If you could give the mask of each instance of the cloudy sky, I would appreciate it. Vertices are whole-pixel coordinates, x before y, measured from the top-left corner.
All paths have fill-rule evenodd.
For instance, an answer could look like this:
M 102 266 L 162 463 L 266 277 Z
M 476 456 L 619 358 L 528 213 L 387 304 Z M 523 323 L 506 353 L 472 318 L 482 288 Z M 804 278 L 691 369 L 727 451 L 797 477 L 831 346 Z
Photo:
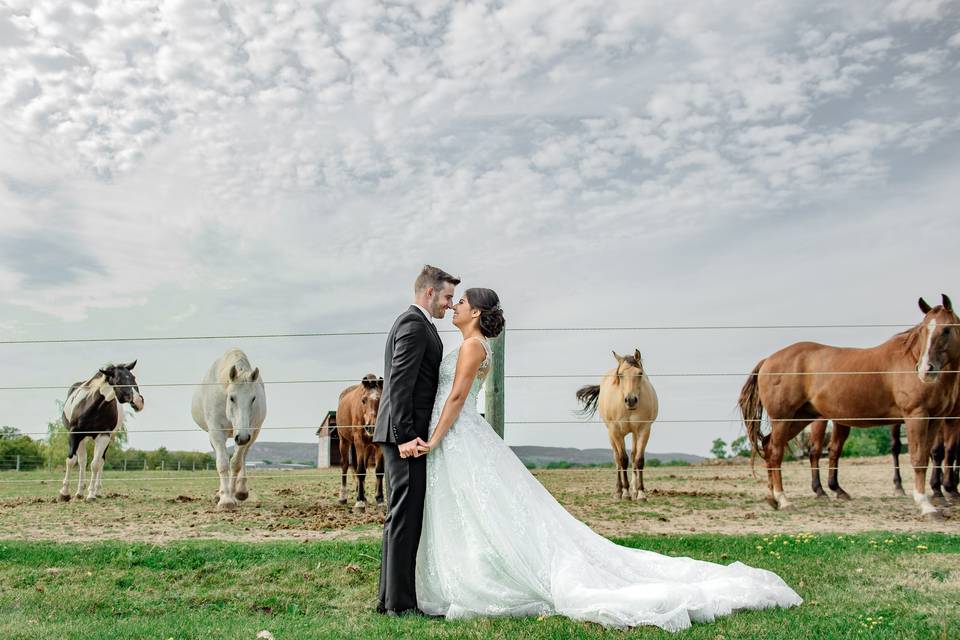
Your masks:
M 292 2 L 0 0 L 0 340 L 387 329 L 411 298 L 412 279 L 426 261 L 500 292 L 512 328 L 899 323 L 917 322 L 916 297 L 960 292 L 960 132 L 960 4 L 935 0 L 722 3 L 577 0 L 526 2 L 390 1 Z M 661 400 L 661 424 L 654 427 L 649 450 L 706 453 L 713 437 L 736 438 L 735 394 L 758 358 L 801 338 L 866 347 L 894 333 L 891 328 L 507 333 L 507 375 L 573 374 L 573 378 L 511 378 L 507 387 L 507 421 L 559 421 L 550 425 L 507 425 L 509 443 L 606 447 L 606 432 L 599 424 L 573 424 L 574 390 L 612 366 L 610 351 L 641 350 Z M 267 441 L 309 440 L 343 384 L 272 385 L 268 381 L 359 377 L 382 369 L 382 336 L 240 341 L 268 382 Z M 104 362 L 136 359 L 142 384 L 194 383 L 231 341 L 0 345 L 0 386 L 69 385 Z M 206 436 L 191 424 L 189 387 L 145 387 L 147 409 L 130 422 L 132 446 L 207 449 Z M 63 391 L 0 391 L 0 421 L 28 432 L 43 431 Z M 697 372 L 736 376 L 661 376 Z

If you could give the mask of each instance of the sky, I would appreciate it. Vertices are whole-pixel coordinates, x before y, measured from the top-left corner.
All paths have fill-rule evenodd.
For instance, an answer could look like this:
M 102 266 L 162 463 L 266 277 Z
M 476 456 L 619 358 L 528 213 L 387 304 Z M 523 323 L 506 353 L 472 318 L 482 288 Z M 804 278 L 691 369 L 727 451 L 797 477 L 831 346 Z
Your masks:
M 799 339 L 862 347 L 883 342 L 895 328 L 652 330 L 538 332 L 509 329 L 747 325 L 914 324 L 919 295 L 934 303 L 943 291 L 960 300 L 960 144 L 960 4 L 935 0 L 734 3 L 617 1 L 461 2 L 94 1 L 0 0 L 0 340 L 386 330 L 412 300 L 412 282 L 425 262 L 500 293 L 508 325 L 505 350 L 507 376 L 567 375 L 571 378 L 509 378 L 506 390 L 507 440 L 512 445 L 608 447 L 603 425 L 576 422 L 574 391 L 614 366 L 612 352 L 640 350 L 661 404 L 648 451 L 707 454 L 713 439 L 739 436 L 734 402 L 746 375 L 760 358 Z M 355 379 L 383 369 L 383 335 L 345 337 L 104 343 L 0 344 L 0 386 L 66 387 L 106 362 L 136 360 L 147 408 L 128 422 L 131 447 L 208 450 L 207 437 L 190 419 L 191 386 L 228 347 L 242 347 L 267 381 L 268 415 L 261 441 L 309 441 L 345 384 L 269 384 L 289 380 Z M 0 390 L 0 424 L 43 433 L 66 389 Z M 455 349 L 457 333 L 444 333 L 445 347 Z

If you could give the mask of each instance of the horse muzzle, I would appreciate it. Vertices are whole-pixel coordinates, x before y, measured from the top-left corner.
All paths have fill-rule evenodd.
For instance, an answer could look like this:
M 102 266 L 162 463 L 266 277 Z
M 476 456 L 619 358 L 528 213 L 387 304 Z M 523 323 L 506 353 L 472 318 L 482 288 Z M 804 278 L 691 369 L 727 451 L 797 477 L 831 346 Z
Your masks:
M 144 400 L 142 396 L 137 393 L 133 398 L 131 402 L 131 406 L 133 407 L 135 411 L 139 412 L 143 410 L 144 406 Z
M 371 437 L 373 437 L 375 430 L 375 425 L 373 424 L 368 424 L 363 426 L 363 428 L 367 435 Z
M 247 444 L 251 440 L 251 436 L 248 434 L 239 434 L 235 436 L 235 441 L 238 446 L 242 446 Z

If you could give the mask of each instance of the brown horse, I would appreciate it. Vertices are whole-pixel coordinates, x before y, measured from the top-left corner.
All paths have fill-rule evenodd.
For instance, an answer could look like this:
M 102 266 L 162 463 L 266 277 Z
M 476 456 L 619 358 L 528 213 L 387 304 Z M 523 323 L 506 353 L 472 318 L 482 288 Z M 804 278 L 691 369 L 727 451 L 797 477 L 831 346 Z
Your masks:
M 919 304 L 924 316 L 922 322 L 876 347 L 861 349 L 833 347 L 810 342 L 796 343 L 777 352 L 758 363 L 741 390 L 739 405 L 755 456 L 763 453 L 768 471 L 768 502 L 777 509 L 790 507 L 783 491 L 781 467 L 785 444 L 812 421 L 830 419 L 836 427 L 869 427 L 901 422 L 907 424 L 909 449 L 914 473 L 914 499 L 922 513 L 936 518 L 940 515 L 925 494 L 926 467 L 938 422 L 930 419 L 946 416 L 956 399 L 960 350 L 960 323 L 947 296 L 943 294 L 941 306 L 931 307 L 921 297 Z M 766 435 L 760 434 L 764 409 L 770 417 L 772 431 Z
M 600 385 L 584 386 L 576 392 L 576 397 L 584 406 L 581 414 L 593 416 L 599 406 L 601 417 L 606 424 L 618 471 L 615 498 L 622 499 L 626 490 L 628 499 L 646 500 L 643 478 L 644 453 L 650 434 L 650 429 L 658 414 L 658 399 L 653 387 L 644 371 L 640 353 L 637 349 L 634 355 L 622 357 L 613 351 L 618 366 L 605 375 Z M 633 435 L 633 445 L 634 487 L 630 488 L 629 469 L 625 440 L 628 433 Z
M 373 374 L 367 374 L 360 383 L 349 387 L 341 392 L 337 412 L 337 429 L 339 436 L 339 447 L 341 462 L 341 488 L 339 504 L 347 504 L 347 477 L 349 468 L 353 467 L 357 483 L 357 493 L 354 512 L 364 512 L 366 507 L 365 483 L 366 471 L 368 467 L 374 468 L 376 473 L 376 503 L 379 507 L 384 502 L 383 483 L 383 457 L 379 446 L 372 441 L 372 435 L 377 416 L 384 379 Z

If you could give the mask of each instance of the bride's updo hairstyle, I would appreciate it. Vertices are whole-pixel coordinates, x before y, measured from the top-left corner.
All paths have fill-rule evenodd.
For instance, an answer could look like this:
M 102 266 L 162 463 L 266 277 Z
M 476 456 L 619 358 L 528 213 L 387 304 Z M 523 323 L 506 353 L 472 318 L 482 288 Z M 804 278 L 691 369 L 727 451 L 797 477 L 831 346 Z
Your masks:
M 471 307 L 480 311 L 479 324 L 481 333 L 488 338 L 495 338 L 502 332 L 505 326 L 505 320 L 498 295 L 495 291 L 485 288 L 473 288 L 466 290 L 465 295 Z

